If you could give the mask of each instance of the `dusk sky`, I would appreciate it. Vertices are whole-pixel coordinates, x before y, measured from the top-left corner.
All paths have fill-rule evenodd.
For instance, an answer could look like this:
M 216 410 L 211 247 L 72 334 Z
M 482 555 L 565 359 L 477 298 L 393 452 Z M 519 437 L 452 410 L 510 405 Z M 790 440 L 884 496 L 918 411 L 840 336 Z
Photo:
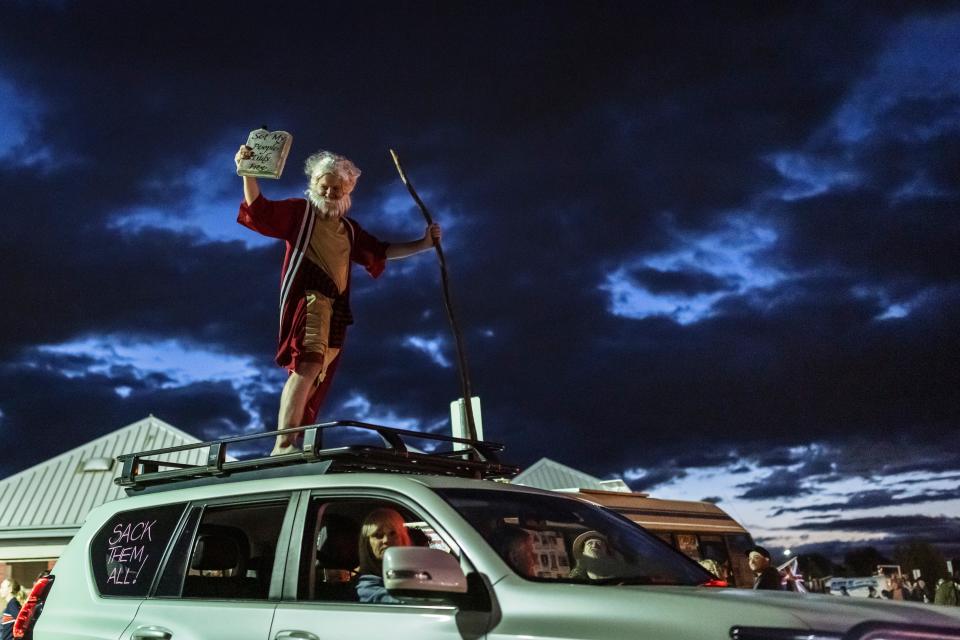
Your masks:
M 836 542 L 890 546 L 915 538 L 960 549 L 960 3 L 471 2 L 87 2 L 23 0 L 0 3 L 0 187 L 4 200 L 0 330 L 0 478 L 152 414 L 204 440 L 273 428 L 285 372 L 274 364 L 282 242 L 260 236 L 235 222 L 243 191 L 232 157 L 249 132 L 262 124 L 293 134 L 293 149 L 281 180 L 260 182 L 267 198 L 302 196 L 304 158 L 321 147 L 347 155 L 362 169 L 349 215 L 385 241 L 421 237 L 424 222 L 393 168 L 388 149 L 396 148 L 412 181 L 442 226 L 453 294 L 487 439 L 506 443 L 505 460 L 526 466 L 545 456 L 603 478 L 620 477 L 657 497 L 716 501 L 770 547 L 837 550 Z M 459 396 L 456 355 L 443 307 L 437 258 L 427 253 L 389 265 L 377 281 L 354 267 L 352 305 L 356 317 L 322 420 L 351 419 L 448 434 L 450 401 Z

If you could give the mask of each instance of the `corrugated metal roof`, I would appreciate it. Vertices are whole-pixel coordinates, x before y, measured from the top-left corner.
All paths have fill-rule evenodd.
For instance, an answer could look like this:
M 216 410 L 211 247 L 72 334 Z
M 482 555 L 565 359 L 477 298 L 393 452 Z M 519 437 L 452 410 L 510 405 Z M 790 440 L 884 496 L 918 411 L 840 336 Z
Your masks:
M 544 457 L 513 478 L 511 482 L 515 484 L 550 490 L 586 488 L 602 490 L 606 488 L 598 478 Z
M 198 439 L 150 415 L 144 419 L 112 432 L 0 481 L 0 537 L 22 530 L 48 529 L 52 532 L 68 527 L 79 527 L 90 510 L 98 505 L 124 496 L 123 490 L 112 482 L 120 473 L 120 465 L 115 462 L 109 471 L 83 471 L 84 461 L 94 458 L 113 458 L 119 454 L 200 442 Z M 205 464 L 206 449 L 175 453 L 165 458 L 172 461 L 195 464 Z
M 745 529 L 718 506 L 712 503 L 697 501 L 669 500 L 651 498 L 648 494 L 588 490 L 578 492 L 581 496 L 599 504 L 609 507 L 650 530 L 659 531 L 684 532 L 685 531 L 746 533 Z

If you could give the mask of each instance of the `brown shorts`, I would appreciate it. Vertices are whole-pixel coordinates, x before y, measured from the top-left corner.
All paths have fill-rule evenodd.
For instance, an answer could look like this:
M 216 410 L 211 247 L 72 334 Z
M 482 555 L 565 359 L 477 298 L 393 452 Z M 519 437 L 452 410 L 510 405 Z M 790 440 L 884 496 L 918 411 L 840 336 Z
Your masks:
M 321 379 L 332 361 L 336 358 L 340 351 L 341 339 L 336 347 L 331 345 L 330 334 L 334 303 L 332 299 L 316 291 L 307 291 L 305 296 L 306 310 L 302 361 L 311 362 L 324 362 L 321 371 Z
M 305 292 L 306 309 L 305 328 L 303 343 L 303 352 L 325 352 L 330 343 L 330 332 L 333 304 L 333 300 L 317 291 L 309 290 Z
M 321 341 L 329 347 L 342 347 L 347 327 L 354 322 L 349 304 L 348 292 L 339 292 L 336 286 L 323 269 L 309 260 L 305 260 L 302 267 L 303 273 L 302 282 L 306 316 L 306 333 L 303 351 L 308 352 L 315 350 L 307 345 Z

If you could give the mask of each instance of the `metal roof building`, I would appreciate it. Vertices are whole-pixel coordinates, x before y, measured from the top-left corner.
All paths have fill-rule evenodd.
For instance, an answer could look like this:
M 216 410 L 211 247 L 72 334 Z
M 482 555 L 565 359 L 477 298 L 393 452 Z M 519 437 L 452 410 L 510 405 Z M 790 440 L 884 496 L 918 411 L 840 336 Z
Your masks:
M 706 558 L 720 562 L 725 578 L 733 586 L 749 588 L 754 578 L 743 550 L 751 548 L 753 543 L 748 531 L 717 505 L 703 501 L 669 500 L 650 497 L 647 493 L 633 492 L 622 479 L 601 480 L 595 477 L 547 458 L 542 458 L 510 481 L 515 484 L 562 492 L 569 492 L 620 514 L 643 527 L 692 559 L 698 561 Z
M 630 489 L 622 479 L 602 480 L 573 468 L 544 457 L 516 476 L 510 482 L 517 484 L 550 490 L 564 490 L 591 489 L 629 493 Z
M 53 560 L 60 556 L 65 546 L 81 526 L 88 512 L 96 506 L 123 496 L 123 490 L 112 482 L 121 470 L 113 458 L 117 455 L 150 449 L 197 443 L 198 439 L 150 415 L 144 419 L 114 431 L 0 481 L 0 563 Z M 202 463 L 206 457 L 204 449 L 174 454 L 169 459 L 179 462 Z

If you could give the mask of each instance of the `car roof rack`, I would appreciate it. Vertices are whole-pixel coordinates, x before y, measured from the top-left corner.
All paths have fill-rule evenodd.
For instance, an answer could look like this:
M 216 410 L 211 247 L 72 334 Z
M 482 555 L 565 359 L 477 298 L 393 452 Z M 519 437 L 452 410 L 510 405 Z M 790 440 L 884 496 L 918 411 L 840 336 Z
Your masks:
M 186 481 L 208 479 L 203 484 L 228 478 L 235 480 L 315 473 L 348 472 L 364 471 L 440 475 L 482 479 L 509 478 L 519 473 L 519 467 L 500 463 L 497 454 L 504 449 L 503 444 L 395 428 L 349 420 L 340 420 L 294 428 L 232 437 L 211 441 L 119 455 L 116 459 L 121 463 L 121 472 L 115 483 L 125 488 L 128 495 L 147 488 L 179 488 Z M 238 460 L 228 457 L 231 446 L 257 439 L 303 433 L 303 450 L 281 455 Z M 357 444 L 325 449 L 320 448 L 324 431 L 345 427 L 375 432 L 383 439 L 384 446 Z M 409 448 L 404 438 L 416 438 L 458 445 L 462 448 L 428 453 Z M 157 456 L 207 449 L 206 464 L 193 464 L 157 459 Z M 318 462 L 325 463 L 315 466 L 300 466 Z

